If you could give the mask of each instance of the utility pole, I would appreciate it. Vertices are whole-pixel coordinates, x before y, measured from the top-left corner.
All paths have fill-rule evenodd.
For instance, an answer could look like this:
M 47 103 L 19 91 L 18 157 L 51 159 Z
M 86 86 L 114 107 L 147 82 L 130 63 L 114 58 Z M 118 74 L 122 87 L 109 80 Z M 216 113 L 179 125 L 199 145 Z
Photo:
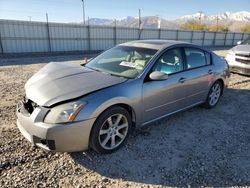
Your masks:
M 141 14 L 141 9 L 139 7 L 139 29 L 143 28 L 142 27 Z
M 159 15 L 158 17 L 157 28 L 160 29 L 161 27 L 161 19 Z
M 90 24 L 90 18 L 88 16 L 88 21 L 87 22 L 89 26 Z
M 219 18 L 220 17 L 216 16 L 216 30 L 218 33 L 218 26 Z
M 30 16 L 29 16 L 28 17 L 30 22 L 32 17 Z
M 199 18 L 199 23 L 201 26 L 202 21 L 201 23 L 201 16 L 203 12 L 201 11 L 199 11 L 199 15 L 200 13 Z
M 140 41 L 141 38 L 142 27 L 141 14 L 141 10 L 139 7 L 139 36 L 138 37 Z
M 84 0 L 82 0 L 83 12 L 83 23 L 85 26 L 85 7 Z
M 51 42 L 50 35 L 49 24 L 48 13 L 46 13 L 46 21 L 47 31 L 48 45 L 48 51 L 51 52 Z

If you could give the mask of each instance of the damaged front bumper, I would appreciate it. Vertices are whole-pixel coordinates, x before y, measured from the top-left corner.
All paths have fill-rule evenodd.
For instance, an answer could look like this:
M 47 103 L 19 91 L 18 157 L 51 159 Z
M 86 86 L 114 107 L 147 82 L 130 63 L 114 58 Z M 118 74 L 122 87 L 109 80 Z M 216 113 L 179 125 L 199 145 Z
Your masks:
M 30 115 L 27 111 L 25 111 L 23 106 L 20 102 L 17 107 L 17 125 L 20 131 L 27 140 L 32 143 L 32 145 L 40 147 L 47 150 L 59 151 L 64 152 L 70 152 L 87 150 L 89 145 L 89 138 L 92 126 L 95 122 L 95 118 L 82 121 L 68 123 L 62 124 L 47 124 L 42 121 L 49 110 L 42 107 L 36 107 Z

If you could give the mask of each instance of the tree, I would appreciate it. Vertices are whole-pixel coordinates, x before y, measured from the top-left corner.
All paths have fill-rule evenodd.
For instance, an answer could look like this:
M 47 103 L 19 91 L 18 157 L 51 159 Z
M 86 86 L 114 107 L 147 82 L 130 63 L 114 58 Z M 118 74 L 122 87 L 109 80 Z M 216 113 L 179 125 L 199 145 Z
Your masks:
M 201 30 L 202 31 L 206 30 L 206 25 L 205 24 L 201 24 L 196 22 L 188 22 L 180 26 L 180 29 L 187 30 Z
M 242 32 L 246 32 L 250 33 L 250 24 L 248 24 L 243 27 L 241 29 Z
M 229 31 L 229 27 L 226 25 L 217 25 L 219 26 L 215 25 L 212 25 L 208 27 L 208 31 L 217 32 L 215 31 L 222 32 L 228 32 Z

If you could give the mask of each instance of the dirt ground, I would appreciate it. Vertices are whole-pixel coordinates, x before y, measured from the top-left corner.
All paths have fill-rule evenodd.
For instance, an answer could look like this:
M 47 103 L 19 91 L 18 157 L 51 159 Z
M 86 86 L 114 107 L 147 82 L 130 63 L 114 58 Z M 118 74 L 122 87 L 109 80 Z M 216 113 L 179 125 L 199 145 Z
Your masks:
M 201 107 L 196 107 L 185 112 L 182 112 L 139 130 L 135 130 L 129 138 L 125 146 L 115 153 L 107 155 L 99 155 L 92 151 L 72 153 L 61 153 L 47 152 L 39 148 L 32 147 L 19 132 L 15 124 L 16 120 L 15 109 L 16 103 L 24 96 L 24 85 L 28 78 L 50 61 L 64 61 L 70 63 L 79 63 L 84 56 L 61 56 L 26 58 L 0 59 L 0 132 L 0 187 L 119 187 L 137 187 L 188 186 L 250 186 L 250 77 L 235 74 L 231 75 L 229 87 L 216 108 L 208 110 Z M 226 51 L 216 51 L 219 55 L 224 55 Z

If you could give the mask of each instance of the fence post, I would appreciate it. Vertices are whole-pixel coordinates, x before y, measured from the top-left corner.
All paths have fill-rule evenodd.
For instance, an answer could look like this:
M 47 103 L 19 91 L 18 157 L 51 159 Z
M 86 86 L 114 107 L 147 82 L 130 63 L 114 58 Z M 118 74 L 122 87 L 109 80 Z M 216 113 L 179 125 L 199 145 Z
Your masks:
M 213 44 L 212 44 L 214 48 L 215 44 L 216 36 L 217 32 L 214 32 Z
M 116 25 L 116 21 L 114 26 L 113 30 L 114 28 L 113 33 L 114 33 L 113 35 L 114 41 L 113 39 L 114 43 L 114 47 L 117 43 L 117 33 L 116 35 L 117 30 Z
M 191 40 L 190 38 L 191 43 L 193 43 L 193 39 L 194 31 L 192 29 L 191 34 Z
M 235 35 L 235 31 L 233 34 L 232 45 L 233 47 L 234 45 Z
M 0 50 L 2 55 L 4 53 L 2 41 L 1 32 L 0 30 Z
M 51 42 L 50 35 L 49 24 L 48 19 L 48 15 L 46 12 L 46 22 L 47 32 L 48 44 L 49 52 L 51 52 Z
M 246 33 L 242 33 L 242 36 L 241 41 L 245 40 L 244 39 L 244 34 Z
M 161 28 L 159 28 L 158 31 L 158 39 L 161 39 Z
M 90 53 L 91 49 L 91 44 L 90 31 L 90 25 L 87 25 L 87 32 L 88 46 L 88 50 Z
M 226 45 L 227 33 L 226 31 L 224 39 L 224 48 Z
M 142 28 L 139 28 L 139 33 L 138 37 L 139 41 L 141 38 L 141 34 L 143 30 Z
M 205 37 L 206 31 L 203 31 L 202 42 L 202 46 L 204 46 L 205 41 Z
M 176 30 L 176 39 L 178 42 L 179 36 L 179 30 Z

